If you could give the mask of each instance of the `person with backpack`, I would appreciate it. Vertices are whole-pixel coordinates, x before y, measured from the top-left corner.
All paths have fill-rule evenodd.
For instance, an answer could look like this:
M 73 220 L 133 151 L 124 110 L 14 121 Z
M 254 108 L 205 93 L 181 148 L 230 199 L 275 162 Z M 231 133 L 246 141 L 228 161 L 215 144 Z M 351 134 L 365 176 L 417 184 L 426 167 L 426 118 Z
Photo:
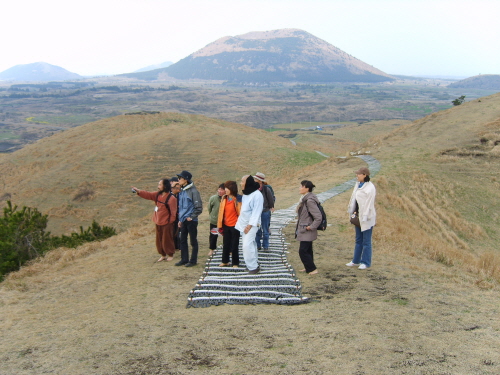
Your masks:
M 174 237 L 174 223 L 177 217 L 177 199 L 171 192 L 171 185 L 169 179 L 161 179 L 158 184 L 158 192 L 149 192 L 132 187 L 132 189 L 139 197 L 156 202 L 152 219 L 156 226 L 156 243 L 157 251 L 161 256 L 158 262 L 165 261 L 172 261 L 175 252 Z
M 299 192 L 301 195 L 297 209 L 298 218 L 296 227 L 295 238 L 300 241 L 299 250 L 299 256 L 305 268 L 299 271 L 302 272 L 307 272 L 310 276 L 319 273 L 314 262 L 313 249 L 313 241 L 317 239 L 317 230 L 322 222 L 323 218 L 322 214 L 319 208 L 319 201 L 316 195 L 312 192 L 315 186 L 311 181 L 303 180 L 299 188 Z
M 258 172 L 253 176 L 255 182 L 259 183 L 259 190 L 262 194 L 264 199 L 263 210 L 261 216 L 261 225 L 257 232 L 256 237 L 257 249 L 261 251 L 262 247 L 264 251 L 268 251 L 269 247 L 270 227 L 271 217 L 271 213 L 274 212 L 274 204 L 275 200 L 274 193 L 271 187 L 267 184 L 264 173 Z

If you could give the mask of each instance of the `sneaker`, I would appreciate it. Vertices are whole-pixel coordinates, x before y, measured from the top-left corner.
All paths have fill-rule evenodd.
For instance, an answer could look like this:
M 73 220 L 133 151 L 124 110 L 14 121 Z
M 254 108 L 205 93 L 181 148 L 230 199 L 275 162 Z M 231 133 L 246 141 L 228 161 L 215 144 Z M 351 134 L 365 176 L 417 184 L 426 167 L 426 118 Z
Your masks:
M 359 266 L 359 264 L 356 264 L 351 261 L 352 262 L 347 263 L 346 266 L 351 267 L 355 266 Z
M 360 264 L 358 268 L 358 269 L 363 270 L 367 269 L 368 267 L 364 264 Z
M 269 248 L 264 248 L 263 250 L 266 252 L 270 251 L 269 250 Z
M 198 263 L 193 263 L 189 262 L 185 264 L 185 267 L 192 267 L 196 265 Z
M 181 261 L 180 261 L 176 263 L 175 262 L 175 266 L 182 266 L 186 264 L 188 264 Z

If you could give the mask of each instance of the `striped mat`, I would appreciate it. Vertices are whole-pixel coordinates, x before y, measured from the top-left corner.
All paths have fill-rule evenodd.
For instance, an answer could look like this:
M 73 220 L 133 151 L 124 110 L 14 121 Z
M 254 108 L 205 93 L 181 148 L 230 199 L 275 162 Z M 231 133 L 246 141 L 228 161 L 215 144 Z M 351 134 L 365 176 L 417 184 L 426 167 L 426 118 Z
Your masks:
M 259 262 L 261 269 L 260 273 L 253 275 L 249 275 L 245 265 L 240 243 L 240 268 L 218 267 L 222 260 L 222 247 L 217 248 L 212 256 L 207 260 L 204 271 L 195 287 L 189 292 L 187 307 L 206 307 L 223 304 L 277 304 L 288 305 L 305 303 L 309 301 L 308 297 L 302 295 L 302 287 L 294 269 L 287 259 L 288 245 L 282 232 L 285 227 L 296 218 L 296 204 L 288 208 L 275 211 L 271 216 L 270 237 L 270 246 L 268 251 L 259 250 Z M 355 186 L 356 179 L 353 179 L 317 195 L 321 203 Z M 357 156 L 367 163 L 373 176 L 380 170 L 380 163 L 370 155 Z

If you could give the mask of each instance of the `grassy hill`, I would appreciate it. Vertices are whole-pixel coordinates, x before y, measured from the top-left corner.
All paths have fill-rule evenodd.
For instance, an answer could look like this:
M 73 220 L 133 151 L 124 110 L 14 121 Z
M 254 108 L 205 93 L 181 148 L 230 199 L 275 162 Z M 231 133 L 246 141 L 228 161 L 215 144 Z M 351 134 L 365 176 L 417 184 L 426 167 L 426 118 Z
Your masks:
M 451 88 L 466 89 L 477 89 L 496 90 L 500 90 L 500 75 L 488 74 L 484 74 L 486 75 L 481 75 L 470 77 L 466 79 L 455 82 L 447 86 Z
M 0 285 L 0 325 L 4 339 L 0 341 L 2 368 L 4 374 L 36 374 L 46 372 L 65 374 L 307 374 L 496 374 L 500 373 L 499 296 L 500 269 L 499 242 L 500 98 L 499 94 L 468 102 L 393 129 L 394 124 L 380 122 L 329 130 L 334 136 L 306 133 L 297 137 L 297 148 L 279 135 L 197 116 L 166 114 L 143 116 L 123 116 L 89 124 L 47 139 L 2 158 L 2 183 L 14 196 L 55 207 L 58 202 L 94 215 L 117 215 L 124 219 L 106 219 L 127 229 L 119 235 L 99 243 L 86 244 L 75 250 L 59 249 L 10 276 Z M 149 213 L 150 206 L 129 196 L 128 181 L 153 189 L 162 174 L 170 175 L 187 166 L 192 169 L 205 199 L 221 177 L 238 176 L 249 164 L 270 176 L 281 209 L 298 201 L 298 181 L 311 178 L 319 192 L 353 177 L 352 171 L 364 164 L 357 158 L 314 160 L 312 149 L 336 156 L 361 149 L 369 150 L 383 165 L 373 181 L 377 188 L 377 225 L 374 230 L 374 265 L 366 272 L 344 266 L 352 257 L 354 234 L 345 214 L 350 192 L 331 199 L 324 204 L 331 226 L 313 243 L 319 275 L 301 275 L 303 291 L 313 302 L 297 306 L 220 306 L 203 309 L 185 309 L 187 295 L 202 273 L 203 265 L 187 268 L 164 262 L 158 264 L 151 221 L 136 209 Z M 290 245 L 289 261 L 296 270 L 301 266 L 291 224 L 284 230 Z M 96 190 L 95 198 L 85 202 L 71 201 L 83 181 Z M 208 222 L 205 217 L 199 222 L 200 264 L 208 247 Z M 214 139 L 221 142 L 219 151 L 211 145 Z M 72 213 L 63 220 L 77 222 Z M 45 199 L 31 198 L 33 190 Z M 179 135 L 188 128 L 188 137 Z
M 156 192 L 157 181 L 162 178 L 169 178 L 184 170 L 189 170 L 206 203 L 218 185 L 227 180 L 238 180 L 245 174 L 260 171 L 271 177 L 271 181 L 279 181 L 310 165 L 323 161 L 324 157 L 307 147 L 293 146 L 290 141 L 271 133 L 241 125 L 200 116 L 171 113 L 149 115 L 124 115 L 91 123 L 45 138 L 14 153 L 1 155 L 0 176 L 3 193 L 0 198 L 4 200 L 10 199 L 17 205 L 33 206 L 50 215 L 51 231 L 64 233 L 75 230 L 81 225 L 88 225 L 93 219 L 121 230 L 132 225 L 133 221 L 150 213 L 151 206 L 132 195 L 130 185 Z

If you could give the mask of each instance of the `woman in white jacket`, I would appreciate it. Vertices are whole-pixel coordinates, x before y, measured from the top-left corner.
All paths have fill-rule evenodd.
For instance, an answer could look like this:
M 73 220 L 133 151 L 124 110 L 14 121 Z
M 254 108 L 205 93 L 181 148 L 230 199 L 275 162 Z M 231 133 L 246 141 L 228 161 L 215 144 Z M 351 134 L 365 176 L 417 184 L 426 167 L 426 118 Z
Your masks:
M 376 223 L 376 213 L 374 203 L 375 203 L 376 191 L 375 186 L 370 181 L 370 172 L 368 168 L 364 167 L 355 172 L 357 177 L 357 182 L 352 193 L 347 212 L 351 215 L 357 213 L 359 218 L 360 226 L 355 226 L 355 231 L 356 235 L 355 242 L 354 255 L 352 261 L 345 265 L 349 267 L 358 266 L 358 269 L 364 270 L 371 266 L 372 250 L 372 235 L 373 227 Z

